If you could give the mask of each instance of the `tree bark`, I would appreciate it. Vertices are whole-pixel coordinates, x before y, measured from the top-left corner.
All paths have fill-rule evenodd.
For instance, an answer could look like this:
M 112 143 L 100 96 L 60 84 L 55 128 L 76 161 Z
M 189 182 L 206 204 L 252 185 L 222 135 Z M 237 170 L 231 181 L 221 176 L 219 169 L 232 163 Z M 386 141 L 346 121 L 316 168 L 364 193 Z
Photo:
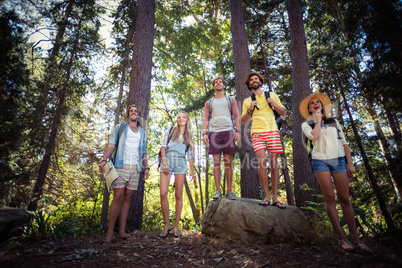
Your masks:
M 230 0 L 231 25 L 232 39 L 234 60 L 235 82 L 238 105 L 240 114 L 242 113 L 242 102 L 251 95 L 250 91 L 244 83 L 244 78 L 251 72 L 250 61 L 250 57 L 248 47 L 247 34 L 246 34 L 244 17 L 241 0 Z M 241 139 L 238 146 L 241 165 L 241 180 L 240 184 L 241 190 L 241 197 L 258 199 L 259 195 L 258 186 L 259 186 L 258 161 L 254 152 L 251 142 L 249 123 L 245 126 L 241 126 Z
M 296 203 L 297 207 L 305 206 L 306 201 L 318 202 L 318 198 L 312 195 L 317 194 L 321 191 L 319 185 L 312 172 L 310 163 L 308 159 L 302 131 L 301 125 L 304 120 L 299 111 L 299 105 L 304 98 L 310 94 L 309 75 L 309 66 L 308 61 L 306 39 L 304 30 L 302 9 L 300 0 L 287 0 L 287 7 L 289 19 L 291 46 L 291 55 L 293 84 L 292 105 L 293 127 L 293 153 L 294 175 L 294 190 Z
M 154 38 L 155 10 L 155 0 L 138 0 L 137 16 L 134 39 L 133 56 L 130 75 L 130 87 L 127 105 L 135 104 L 138 105 L 142 113 L 142 120 L 141 125 L 146 129 L 149 111 L 150 93 L 151 89 L 152 67 L 153 46 Z M 129 232 L 135 229 L 141 230 L 143 208 L 144 186 L 143 174 L 142 173 L 138 189 L 133 194 L 130 201 L 130 210 L 127 223 L 127 229 Z

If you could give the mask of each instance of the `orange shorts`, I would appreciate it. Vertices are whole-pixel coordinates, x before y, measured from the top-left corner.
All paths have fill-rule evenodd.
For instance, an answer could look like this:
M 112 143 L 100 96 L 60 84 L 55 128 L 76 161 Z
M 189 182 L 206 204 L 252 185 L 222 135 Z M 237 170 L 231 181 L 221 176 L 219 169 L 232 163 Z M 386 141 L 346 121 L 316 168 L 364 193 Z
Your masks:
M 252 136 L 252 141 L 255 153 L 256 152 L 260 150 L 268 150 L 268 153 L 275 153 L 279 154 L 284 152 L 283 149 L 280 138 L 279 132 L 277 131 L 270 131 L 272 132 L 253 133 Z

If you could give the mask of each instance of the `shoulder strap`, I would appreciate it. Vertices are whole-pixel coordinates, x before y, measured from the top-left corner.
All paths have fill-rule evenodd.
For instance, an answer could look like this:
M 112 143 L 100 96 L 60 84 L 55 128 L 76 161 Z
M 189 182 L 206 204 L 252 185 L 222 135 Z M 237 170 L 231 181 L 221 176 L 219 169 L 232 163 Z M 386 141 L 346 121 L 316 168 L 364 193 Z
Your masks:
M 270 92 L 268 91 L 264 91 L 264 92 L 266 99 L 270 98 Z M 274 110 L 271 105 L 270 103 L 269 106 L 270 106 L 272 110 Z
M 173 134 L 173 131 L 172 131 L 174 127 L 170 127 L 168 137 L 166 146 L 168 146 L 169 143 Z
M 208 101 L 209 115 L 209 121 L 210 121 L 212 114 L 212 103 L 214 99 L 214 97 L 210 98 Z

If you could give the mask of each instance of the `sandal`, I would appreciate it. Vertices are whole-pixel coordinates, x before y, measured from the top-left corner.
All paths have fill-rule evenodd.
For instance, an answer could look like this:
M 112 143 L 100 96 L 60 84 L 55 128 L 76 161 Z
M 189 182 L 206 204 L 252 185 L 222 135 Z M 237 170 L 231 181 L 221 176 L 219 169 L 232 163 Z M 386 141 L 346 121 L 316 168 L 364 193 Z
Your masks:
M 262 200 L 264 201 L 259 202 L 259 205 L 266 206 L 270 206 L 270 201 L 266 199 Z
M 355 246 L 354 246 L 346 239 L 342 239 L 340 242 L 340 244 L 343 250 L 347 251 L 351 251 L 355 250 Z
M 111 245 L 112 243 L 112 241 L 110 241 L 110 242 L 106 240 L 102 240 L 100 243 L 100 245 L 105 245 L 103 244 Z
M 360 241 L 354 244 L 355 248 L 365 253 L 373 254 L 375 252 L 363 243 L 363 242 Z
M 167 237 L 169 234 L 171 230 L 172 229 L 170 229 L 162 231 L 159 235 L 159 237 L 163 239 Z
M 182 232 L 178 229 L 174 229 L 174 237 L 178 238 L 182 236 Z
M 280 209 L 286 209 L 286 205 L 285 205 L 282 203 L 278 201 L 274 202 L 271 206 L 275 206 L 279 208 Z

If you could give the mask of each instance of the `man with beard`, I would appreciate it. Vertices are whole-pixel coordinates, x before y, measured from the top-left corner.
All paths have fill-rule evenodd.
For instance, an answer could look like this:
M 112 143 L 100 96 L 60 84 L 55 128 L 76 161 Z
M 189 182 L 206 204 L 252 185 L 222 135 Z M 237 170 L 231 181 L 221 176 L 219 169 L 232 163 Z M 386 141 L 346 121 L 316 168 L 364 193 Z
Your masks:
M 250 97 L 244 100 L 241 121 L 245 125 L 252 117 L 251 134 L 254 150 L 258 159 L 259 175 L 260 180 L 264 193 L 265 197 L 259 204 L 263 206 L 267 206 L 271 205 L 268 185 L 267 162 L 266 149 L 270 157 L 271 176 L 272 184 L 272 205 L 284 210 L 287 207 L 279 201 L 277 195 L 279 184 L 279 168 L 277 162 L 278 154 L 283 153 L 279 132 L 275 119 L 273 108 L 279 115 L 284 116 L 286 113 L 286 109 L 281 103 L 278 97 L 274 92 L 270 92 L 270 98 L 266 99 L 264 92 L 261 87 L 265 80 L 260 73 L 252 72 L 246 76 L 244 81 L 249 90 L 255 95 L 255 101 Z
M 226 198 L 233 200 L 237 197 L 232 193 L 233 179 L 233 173 L 232 160 L 233 156 L 236 152 L 236 148 L 235 141 L 238 141 L 240 137 L 240 118 L 235 99 L 229 96 L 224 94 L 225 82 L 222 77 L 217 77 L 211 82 L 215 91 L 215 96 L 206 102 L 204 109 L 203 125 L 202 129 L 203 141 L 205 144 L 209 144 L 208 153 L 213 156 L 213 173 L 216 189 L 213 199 L 217 199 L 222 198 L 222 194 L 220 185 L 221 167 L 221 156 L 223 153 L 224 170 L 225 176 L 227 179 L 227 191 Z M 236 128 L 235 133 L 233 130 L 233 123 Z
M 130 198 L 134 190 L 137 190 L 140 176 L 140 172 L 144 171 L 144 179 L 149 178 L 149 169 L 147 160 L 146 139 L 146 135 L 144 130 L 141 126 L 140 118 L 141 114 L 139 107 L 133 104 L 128 107 L 125 116 L 126 122 L 115 126 L 112 132 L 108 147 L 107 147 L 102 160 L 99 165 L 99 168 L 102 173 L 106 172 L 104 168 L 109 158 L 113 155 L 114 163 L 118 176 L 113 182 L 111 186 L 113 189 L 114 196 L 110 207 L 108 231 L 105 240 L 100 244 L 109 244 L 113 241 L 114 227 L 119 216 L 119 237 L 124 240 L 129 239 L 130 235 L 126 233 L 126 225 L 130 203 Z

